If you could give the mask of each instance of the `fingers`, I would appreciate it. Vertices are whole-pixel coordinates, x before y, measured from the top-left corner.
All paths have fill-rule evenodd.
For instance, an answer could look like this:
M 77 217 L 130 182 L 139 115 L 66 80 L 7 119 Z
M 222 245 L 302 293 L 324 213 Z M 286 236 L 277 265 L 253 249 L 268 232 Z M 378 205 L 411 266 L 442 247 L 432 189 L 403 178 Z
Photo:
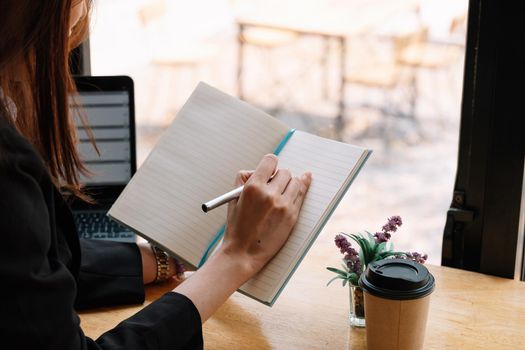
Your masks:
M 253 174 L 255 172 L 251 170 L 242 170 L 238 172 L 234 181 L 234 188 L 244 185 Z M 230 212 L 237 203 L 239 199 L 234 199 L 228 203 L 228 213 L 231 213 Z
M 311 173 L 306 172 L 299 178 L 295 177 L 291 179 L 288 185 L 283 194 L 286 199 L 290 201 L 299 208 L 301 207 L 305 196 L 308 189 L 311 183 L 311 178 L 312 180 Z
M 291 173 L 288 169 L 278 169 L 275 175 L 269 183 L 270 188 L 278 194 L 282 194 L 285 190 L 288 184 L 291 179 L 292 178 Z
M 277 166 L 278 160 L 276 156 L 272 154 L 266 154 L 259 163 L 254 172 L 250 178 L 250 182 L 264 183 L 265 184 L 268 182 L 275 171 Z
M 302 175 L 300 180 L 301 184 L 299 191 L 295 199 L 294 204 L 299 208 L 301 208 L 305 197 L 308 190 L 311 184 L 312 178 L 312 174 L 308 172 Z
M 238 172 L 235 179 L 234 184 L 235 187 L 238 187 L 245 184 L 254 172 L 253 170 L 242 170 Z

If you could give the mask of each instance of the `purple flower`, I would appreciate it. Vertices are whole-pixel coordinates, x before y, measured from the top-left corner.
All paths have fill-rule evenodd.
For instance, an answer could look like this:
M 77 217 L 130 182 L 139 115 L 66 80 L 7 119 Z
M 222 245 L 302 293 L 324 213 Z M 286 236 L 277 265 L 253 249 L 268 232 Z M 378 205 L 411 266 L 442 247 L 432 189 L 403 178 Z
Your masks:
M 355 249 L 351 247 L 349 249 L 344 257 L 345 260 L 349 260 L 358 259 L 358 253 Z
M 400 216 L 393 216 L 389 218 L 387 222 L 382 228 L 383 232 L 396 232 L 398 227 L 402 225 L 402 220 Z
M 393 216 L 389 218 L 386 224 L 382 226 L 382 231 L 374 234 L 375 240 L 377 244 L 381 243 L 386 242 L 391 238 L 392 233 L 397 231 L 398 227 L 402 225 L 402 220 L 400 216 Z
M 351 244 L 344 235 L 338 234 L 335 238 L 335 245 L 340 249 L 341 253 L 345 255 L 343 259 L 349 270 L 350 271 L 355 273 L 359 275 L 362 273 L 362 265 L 359 256 L 358 252 L 351 245 Z
M 422 254 L 415 252 L 407 252 L 401 255 L 396 255 L 395 258 L 411 260 L 418 263 L 423 264 L 425 263 L 428 258 L 428 255 L 426 254 Z
M 347 253 L 344 258 L 344 260 L 350 272 L 353 272 L 359 275 L 362 273 L 362 265 L 357 252 L 355 249 L 351 248 L 352 252 Z
M 374 234 L 375 240 L 377 244 L 381 243 L 386 242 L 391 238 L 391 234 L 387 232 L 378 232 Z
M 396 226 L 402 226 L 402 220 L 400 216 L 392 216 L 392 217 L 388 219 L 389 223 Z
M 394 225 L 389 223 L 385 223 L 387 224 L 383 225 L 382 230 L 384 232 L 395 232 L 397 230 L 397 226 Z
M 337 234 L 335 238 L 335 244 L 340 250 L 342 254 L 344 254 L 348 252 L 348 251 L 351 247 L 351 243 L 349 242 L 348 241 L 346 237 L 340 234 Z

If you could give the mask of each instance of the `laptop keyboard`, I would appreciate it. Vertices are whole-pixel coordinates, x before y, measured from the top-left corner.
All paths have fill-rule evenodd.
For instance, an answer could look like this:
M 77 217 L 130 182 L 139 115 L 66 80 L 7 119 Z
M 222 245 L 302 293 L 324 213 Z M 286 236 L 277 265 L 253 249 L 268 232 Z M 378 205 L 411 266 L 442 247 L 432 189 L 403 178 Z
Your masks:
M 73 214 L 79 235 L 80 238 L 91 239 L 108 240 L 124 242 L 135 242 L 136 240 L 135 234 L 131 231 L 112 220 L 107 216 L 105 211 L 89 211 L 87 212 L 74 212 Z

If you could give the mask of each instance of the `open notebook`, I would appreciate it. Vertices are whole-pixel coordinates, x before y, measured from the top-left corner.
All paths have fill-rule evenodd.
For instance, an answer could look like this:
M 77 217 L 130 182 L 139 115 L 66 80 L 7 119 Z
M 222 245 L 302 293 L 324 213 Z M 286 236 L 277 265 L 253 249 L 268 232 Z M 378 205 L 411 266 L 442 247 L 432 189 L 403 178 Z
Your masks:
M 200 260 L 214 238 L 226 222 L 226 205 L 204 214 L 200 204 L 231 190 L 236 173 L 243 169 L 255 169 L 262 156 L 273 151 L 289 133 L 289 127 L 263 112 L 204 83 L 200 83 L 111 209 L 108 215 L 193 266 L 198 266 Z M 295 176 L 309 170 L 313 175 L 313 180 L 304 202 L 298 221 L 285 245 L 261 272 L 241 287 L 239 291 L 268 305 L 273 305 L 286 284 L 365 162 L 370 154 L 369 150 L 323 138 L 296 130 L 279 153 L 279 168 L 288 168 Z

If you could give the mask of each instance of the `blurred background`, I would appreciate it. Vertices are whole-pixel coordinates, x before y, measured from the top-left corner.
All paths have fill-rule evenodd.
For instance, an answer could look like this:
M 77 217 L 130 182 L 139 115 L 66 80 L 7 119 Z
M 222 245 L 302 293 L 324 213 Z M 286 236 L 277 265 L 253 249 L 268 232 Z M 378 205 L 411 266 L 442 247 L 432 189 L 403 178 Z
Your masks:
M 378 231 L 390 215 L 401 215 L 405 225 L 392 237 L 396 250 L 426 252 L 431 264 L 440 264 L 442 235 L 451 198 L 456 169 L 465 42 L 466 19 L 468 2 L 463 0 L 193 0 L 97 0 L 95 4 L 90 41 L 92 75 L 129 75 L 135 80 L 138 162 L 141 163 L 199 81 L 203 81 L 259 107 L 293 127 L 323 136 L 373 149 L 374 153 L 322 232 L 310 254 L 327 256 L 327 265 L 335 265 L 340 257 L 333 244 L 333 237 L 339 232 Z

